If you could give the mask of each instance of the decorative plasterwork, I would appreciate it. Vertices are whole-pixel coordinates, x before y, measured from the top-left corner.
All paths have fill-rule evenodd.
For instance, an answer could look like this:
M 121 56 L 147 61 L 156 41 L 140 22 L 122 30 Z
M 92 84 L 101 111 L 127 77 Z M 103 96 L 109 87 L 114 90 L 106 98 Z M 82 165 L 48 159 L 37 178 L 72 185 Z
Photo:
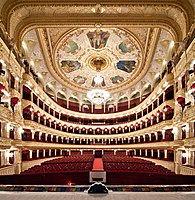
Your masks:
M 145 128 L 140 130 L 128 133 L 117 134 L 97 135 L 91 134 L 93 135 L 87 134 L 82 134 L 70 133 L 61 131 L 47 127 L 43 125 L 30 120 L 24 120 L 24 124 L 28 129 L 29 127 L 33 130 L 37 131 L 46 132 L 50 134 L 57 135 L 63 137 L 77 139 L 75 138 L 86 139 L 107 139 L 120 138 L 124 138 L 122 139 L 128 138 L 146 135 L 147 134 L 151 134 L 151 133 L 163 130 L 163 129 L 172 128 L 172 122 L 171 120 L 167 120 L 154 125 L 150 127 Z M 102 129 L 106 127 L 101 127 Z
M 136 71 L 139 76 L 135 76 L 134 80 L 129 82 L 123 81 L 123 76 L 113 77 L 113 82 L 117 79 L 122 84 L 115 84 L 111 92 L 113 96 L 112 102 L 117 102 L 121 97 L 121 90 L 123 90 L 123 96 L 130 99 L 136 91 L 136 89 L 141 91 L 140 93 L 144 92 L 144 83 L 148 83 L 152 86 L 154 81 L 155 75 L 160 74 L 163 70 L 162 61 L 170 59 L 170 54 L 165 54 L 167 46 L 171 40 L 180 40 L 184 38 L 188 29 L 188 22 L 192 11 L 187 1 L 184 7 L 181 6 L 183 1 L 179 0 L 179 2 L 174 1 L 172 2 L 165 1 L 160 3 L 155 1 L 143 2 L 135 1 L 131 2 L 125 1 L 113 4 L 114 2 L 98 4 L 92 3 L 84 4 L 80 1 L 75 4 L 73 2 L 60 3 L 62 2 L 54 3 L 49 1 L 45 2 L 36 2 L 20 1 L 16 4 L 5 5 L 3 13 L 3 19 L 7 22 L 6 26 L 9 30 L 12 36 L 16 36 L 17 44 L 21 46 L 21 39 L 34 38 L 39 41 L 31 56 L 37 64 L 38 68 L 35 67 L 35 72 L 44 73 L 43 78 L 43 85 L 45 86 L 49 83 L 55 83 L 55 93 L 66 88 L 65 94 L 67 98 L 72 97 L 76 90 L 78 99 L 80 103 L 85 97 L 86 92 L 86 87 L 80 88 L 75 82 L 83 83 L 86 82 L 85 78 L 76 75 L 72 78 L 73 82 L 65 81 L 61 75 L 61 71 L 55 68 L 55 59 L 55 47 L 64 34 L 68 34 L 79 27 L 93 29 L 97 25 L 103 28 L 121 28 L 132 33 L 143 49 L 143 65 Z M 30 36 L 34 29 L 35 36 Z M 14 27 L 9 27 L 10 23 Z M 6 19 L 5 15 L 9 16 Z
M 2 105 L 0 105 L 1 112 L 0 113 L 0 119 L 3 121 L 8 121 L 6 122 L 12 121 L 13 117 L 13 113 L 10 109 L 5 107 Z
M 65 144 L 45 143 L 37 142 L 39 143 L 29 142 L 24 142 L 23 140 L 22 144 L 23 148 L 32 150 L 33 149 L 57 149 L 63 148 L 62 149 L 84 149 L 117 149 L 115 150 L 124 149 L 138 149 L 142 148 L 147 149 L 155 149 L 153 148 L 163 149 L 167 148 L 169 149 L 173 148 L 174 144 L 174 142 L 170 141 L 166 142 L 154 143 L 137 144 L 133 144 L 117 145 L 118 144 L 112 145 L 85 145 L 69 144 Z
M 6 65 L 6 69 L 9 69 L 11 73 L 15 78 L 17 77 L 21 80 L 23 72 L 24 72 L 24 70 L 17 61 L 12 51 L 11 52 L 0 37 L 0 59 L 4 59 L 3 60 Z
M 97 114 L 93 114 L 76 112 L 63 108 L 50 98 L 45 93 L 40 86 L 38 86 L 34 79 L 29 75 L 24 73 L 23 78 L 23 84 L 26 85 L 31 88 L 33 92 L 38 94 L 39 98 L 43 101 L 48 105 L 52 105 L 52 109 L 54 109 L 62 113 L 67 113 L 67 115 L 74 116 L 80 118 L 86 118 L 90 119 L 91 118 L 95 119 L 99 119 L 99 116 Z M 153 97 L 154 97 L 158 98 L 161 94 L 162 91 L 164 91 L 170 86 L 174 84 L 173 74 L 171 73 L 172 74 L 167 74 L 157 87 L 154 89 L 153 93 L 148 96 L 148 98 L 143 101 L 137 106 L 129 110 L 108 114 L 101 114 L 101 118 L 104 119 L 113 117 L 114 118 L 119 118 L 124 116 L 128 116 L 131 113 L 135 113 L 140 111 L 144 109 L 153 102 Z M 23 108 L 24 108 L 29 105 L 33 106 L 33 103 L 29 101 L 25 100 L 22 103 Z M 168 106 L 174 107 L 174 100 L 169 100 L 173 102 L 169 104 L 169 103 L 166 102 Z
M 129 81 L 128 84 L 119 85 L 115 86 L 114 90 L 111 92 L 119 92 L 123 89 L 128 88 L 133 85 L 137 82 L 145 75 L 148 70 L 149 66 L 150 68 L 150 63 L 154 53 L 157 40 L 158 40 L 159 34 L 159 29 L 153 29 L 155 30 L 151 30 L 147 33 L 147 37 L 148 37 L 146 45 L 147 45 L 147 48 L 143 47 L 145 48 L 145 52 L 144 55 L 145 59 L 143 63 L 141 68 L 138 68 L 137 73 L 135 73 L 140 75 L 138 76 L 134 76 L 134 78 Z M 47 66 L 50 72 L 56 80 L 58 80 L 59 83 L 64 84 L 72 89 L 79 91 L 83 93 L 84 92 L 85 94 L 86 90 L 85 88 L 79 90 L 79 86 L 75 87 L 75 85 L 72 81 L 72 83 L 64 82 L 66 81 L 61 78 L 62 71 L 61 73 L 56 67 L 54 69 L 53 66 L 53 60 L 56 60 L 51 56 L 50 46 L 48 42 L 48 35 L 45 34 L 45 32 L 47 32 L 42 29 L 38 29 L 37 33 L 38 33 L 39 40 L 41 44 L 41 47 L 44 53 L 45 61 L 46 59 Z M 140 30 L 141 32 L 141 27 Z
M 1 136 L 0 141 L 0 148 L 2 149 L 6 149 L 11 147 L 11 140 L 6 138 L 2 138 Z
M 44 1 L 42 2 L 19 1 L 5 4 L 3 11 L 3 21 L 6 22 L 6 26 L 10 33 L 11 37 L 15 36 L 22 31 L 21 26 L 28 26 L 29 23 L 31 26 L 35 26 L 39 24 L 51 24 L 55 23 L 61 24 L 69 22 L 69 24 L 74 23 L 81 24 L 82 19 L 82 24 L 97 23 L 105 23 L 109 24 L 112 18 L 112 24 L 121 21 L 122 24 L 128 24 L 130 19 L 131 19 L 134 24 L 138 24 L 141 21 L 147 24 L 147 20 L 153 23 L 158 23 L 165 27 L 169 28 L 173 27 L 172 32 L 175 29 L 181 40 L 184 38 L 189 28 L 189 21 L 193 15 L 193 10 L 189 3 L 185 1 L 185 5 L 183 1 L 184 0 L 176 1 L 173 0 L 172 2 L 162 1 L 163 2 L 148 1 L 120 2 L 110 3 L 108 2 L 100 4 L 96 4 L 92 2 L 86 4 L 86 2 L 65 2 L 61 3 L 61 2 L 56 3 L 48 1 L 44 3 Z M 181 6 L 183 3 L 183 7 Z
M 136 76 L 142 63 L 143 52 L 142 48 L 134 38 L 126 31 L 114 28 L 104 29 L 106 28 L 96 28 L 92 29 L 78 29 L 62 37 L 55 47 L 54 64 L 54 70 L 58 72 L 59 71 L 58 75 L 67 82 L 72 82 L 71 84 L 84 89 L 91 89 L 95 87 L 95 78 L 98 74 L 103 79 L 103 83 L 98 86 L 107 89 L 113 89 L 117 86 L 122 88 L 121 84 L 125 85 Z M 114 82 L 114 78 L 118 78 L 118 81 Z

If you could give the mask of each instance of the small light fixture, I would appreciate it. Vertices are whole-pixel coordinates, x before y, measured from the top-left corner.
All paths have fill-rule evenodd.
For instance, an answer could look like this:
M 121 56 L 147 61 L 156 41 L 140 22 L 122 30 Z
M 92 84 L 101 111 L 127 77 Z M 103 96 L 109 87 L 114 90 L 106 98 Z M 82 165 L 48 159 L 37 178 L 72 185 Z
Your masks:
M 14 153 L 13 152 L 9 152 L 8 155 L 11 159 L 12 158 L 14 157 Z

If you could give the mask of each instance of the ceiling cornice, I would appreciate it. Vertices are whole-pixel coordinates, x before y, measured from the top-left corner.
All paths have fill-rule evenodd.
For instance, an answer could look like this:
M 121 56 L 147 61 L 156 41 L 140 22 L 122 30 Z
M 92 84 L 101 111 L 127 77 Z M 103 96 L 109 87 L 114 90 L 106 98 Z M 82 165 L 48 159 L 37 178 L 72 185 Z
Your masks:
M 29 1 L 21 0 L 8 0 L 3 7 L 2 14 L 2 19 L 5 26 L 11 37 L 20 38 L 18 34 L 18 28 L 21 30 L 31 26 L 47 24 L 69 24 L 83 24 L 98 23 L 109 24 L 112 20 L 112 24 L 117 23 L 125 24 L 132 23 L 129 21 L 142 21 L 142 25 L 147 24 L 147 20 L 149 20 L 149 25 L 151 20 L 160 19 L 159 23 L 162 24 L 162 20 L 166 27 L 166 24 L 177 32 L 179 40 L 182 40 L 185 36 L 190 27 L 193 20 L 194 12 L 192 7 L 190 3 L 186 0 L 164 0 L 160 2 L 156 0 L 148 0 L 150 1 L 142 0 L 132 0 L 134 1 L 123 0 L 119 2 L 115 0 L 111 1 L 99 1 L 101 0 L 91 1 L 88 0 L 84 1 L 75 1 L 71 0 L 63 2 L 59 0 L 54 2 L 49 0 L 36 1 L 28 0 Z M 93 13 L 91 10 L 97 7 L 97 5 L 105 9 L 105 13 Z M 122 6 L 124 7 L 125 4 L 125 8 L 129 8 L 128 14 L 119 11 Z M 63 15 L 59 11 L 59 7 L 63 8 L 67 7 L 73 9 L 73 11 L 66 11 L 69 9 L 63 9 Z M 160 14 L 155 16 L 156 17 L 150 15 L 155 12 Z M 131 10 L 132 11 L 131 7 L 135 8 L 131 14 Z M 158 20 L 152 23 L 158 24 Z M 147 10 L 147 8 L 151 8 L 152 6 L 152 10 Z M 78 15 L 75 18 L 75 12 Z M 44 10 L 48 10 L 45 13 Z M 14 21 L 14 27 L 13 24 L 13 19 Z M 88 15 L 86 12 L 87 9 Z M 162 13 L 160 13 L 161 9 Z

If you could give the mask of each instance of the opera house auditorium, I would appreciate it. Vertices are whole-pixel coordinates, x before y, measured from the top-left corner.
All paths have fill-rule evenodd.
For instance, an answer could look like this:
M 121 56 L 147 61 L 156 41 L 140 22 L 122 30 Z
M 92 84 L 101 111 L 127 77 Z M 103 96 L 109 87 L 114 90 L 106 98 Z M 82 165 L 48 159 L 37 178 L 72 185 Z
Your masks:
M 30 0 L 0 0 L 0 197 L 3 191 L 61 191 L 82 192 L 87 190 L 91 184 L 98 182 L 106 185 L 112 193 L 119 191 L 133 192 L 170 191 L 195 191 L 195 13 L 195 0 L 137 0 L 105 1 L 74 0 L 60 1 L 42 0 L 38 1 Z

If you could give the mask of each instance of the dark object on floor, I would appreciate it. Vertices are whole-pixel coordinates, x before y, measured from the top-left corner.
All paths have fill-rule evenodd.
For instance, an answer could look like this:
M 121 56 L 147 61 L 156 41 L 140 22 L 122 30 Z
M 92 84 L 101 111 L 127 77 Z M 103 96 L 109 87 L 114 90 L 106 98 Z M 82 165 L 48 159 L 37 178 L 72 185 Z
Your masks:
M 93 184 L 89 187 L 88 192 L 89 193 L 108 193 L 108 190 L 106 186 L 100 182 L 97 182 Z

